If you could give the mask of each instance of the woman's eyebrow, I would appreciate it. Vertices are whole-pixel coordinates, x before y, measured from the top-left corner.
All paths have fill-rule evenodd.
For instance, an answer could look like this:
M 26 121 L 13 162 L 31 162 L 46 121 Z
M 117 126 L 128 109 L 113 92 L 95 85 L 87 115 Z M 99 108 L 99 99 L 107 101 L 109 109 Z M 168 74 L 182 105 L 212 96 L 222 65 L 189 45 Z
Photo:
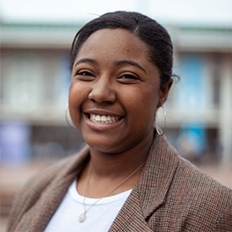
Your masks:
M 79 60 L 73 65 L 76 66 L 82 63 L 88 63 L 97 64 L 97 61 L 95 59 L 87 58 L 83 58 Z
M 120 61 L 116 61 L 115 64 L 117 66 L 124 65 L 128 65 L 128 64 L 139 68 L 140 69 L 145 73 L 147 73 L 146 71 L 141 65 L 134 61 L 130 60 L 118 60 Z M 94 59 L 90 58 L 83 58 L 79 60 L 73 65 L 76 66 L 82 63 L 91 63 L 96 65 L 97 64 L 99 63 Z
M 116 65 L 118 66 L 123 65 L 127 65 L 127 64 L 138 67 L 140 69 L 144 72 L 147 73 L 146 71 L 141 65 L 134 61 L 128 60 L 118 60 L 120 61 L 116 61 L 115 64 Z

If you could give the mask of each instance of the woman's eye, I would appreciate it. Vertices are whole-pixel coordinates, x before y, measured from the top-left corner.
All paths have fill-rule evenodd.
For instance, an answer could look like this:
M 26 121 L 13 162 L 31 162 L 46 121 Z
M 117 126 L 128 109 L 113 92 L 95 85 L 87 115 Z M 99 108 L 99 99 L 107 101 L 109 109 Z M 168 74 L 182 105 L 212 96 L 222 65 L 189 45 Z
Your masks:
M 118 81 L 124 83 L 133 83 L 137 81 L 138 80 L 140 79 L 136 76 L 131 74 L 125 74 L 123 75 L 119 77 L 118 76 Z
M 90 72 L 86 71 L 80 71 L 82 72 L 78 72 L 77 75 L 86 76 L 92 76 L 94 75 Z
M 81 71 L 76 73 L 76 78 L 78 78 L 80 80 L 86 81 L 90 81 L 95 79 L 95 76 L 93 75 L 94 74 L 88 71 Z
M 139 78 L 133 75 L 127 74 L 125 75 L 124 75 L 120 78 L 127 79 L 137 79 Z

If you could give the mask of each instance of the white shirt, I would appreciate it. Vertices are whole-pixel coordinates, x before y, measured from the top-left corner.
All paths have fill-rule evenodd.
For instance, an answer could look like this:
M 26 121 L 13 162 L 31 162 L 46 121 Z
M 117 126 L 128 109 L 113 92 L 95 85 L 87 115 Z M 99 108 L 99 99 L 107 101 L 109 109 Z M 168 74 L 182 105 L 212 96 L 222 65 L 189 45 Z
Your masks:
M 66 232 L 64 231 L 73 232 L 107 232 L 111 226 L 118 213 L 122 207 L 124 203 L 130 194 L 132 190 L 127 191 L 113 196 L 103 198 L 97 202 L 95 202 L 99 199 L 91 198 L 85 198 L 78 193 L 76 187 L 77 182 L 75 180 L 68 190 L 66 194 L 58 208 L 47 226 L 44 232 Z M 79 217 L 87 208 L 86 219 L 84 222 L 80 223 L 79 221 Z M 83 203 L 83 202 L 85 202 L 85 208 Z

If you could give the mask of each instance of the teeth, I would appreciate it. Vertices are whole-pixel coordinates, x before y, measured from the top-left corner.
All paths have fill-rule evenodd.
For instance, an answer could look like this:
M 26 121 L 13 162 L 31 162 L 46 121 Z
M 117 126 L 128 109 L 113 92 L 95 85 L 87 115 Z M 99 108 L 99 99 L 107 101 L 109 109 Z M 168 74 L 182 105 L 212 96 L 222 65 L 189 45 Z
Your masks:
M 94 122 L 109 123 L 115 122 L 119 121 L 119 117 L 117 117 L 106 115 L 108 116 L 104 115 L 100 115 L 90 114 L 90 120 L 94 121 Z

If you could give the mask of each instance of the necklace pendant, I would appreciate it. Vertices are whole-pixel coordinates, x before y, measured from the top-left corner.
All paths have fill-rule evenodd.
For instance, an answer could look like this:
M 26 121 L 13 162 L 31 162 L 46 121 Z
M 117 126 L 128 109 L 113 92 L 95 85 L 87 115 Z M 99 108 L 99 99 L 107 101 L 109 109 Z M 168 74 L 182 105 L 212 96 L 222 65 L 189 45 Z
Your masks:
M 86 212 L 85 212 L 81 214 L 80 213 L 79 219 L 80 224 L 81 223 L 85 221 L 86 219 Z

